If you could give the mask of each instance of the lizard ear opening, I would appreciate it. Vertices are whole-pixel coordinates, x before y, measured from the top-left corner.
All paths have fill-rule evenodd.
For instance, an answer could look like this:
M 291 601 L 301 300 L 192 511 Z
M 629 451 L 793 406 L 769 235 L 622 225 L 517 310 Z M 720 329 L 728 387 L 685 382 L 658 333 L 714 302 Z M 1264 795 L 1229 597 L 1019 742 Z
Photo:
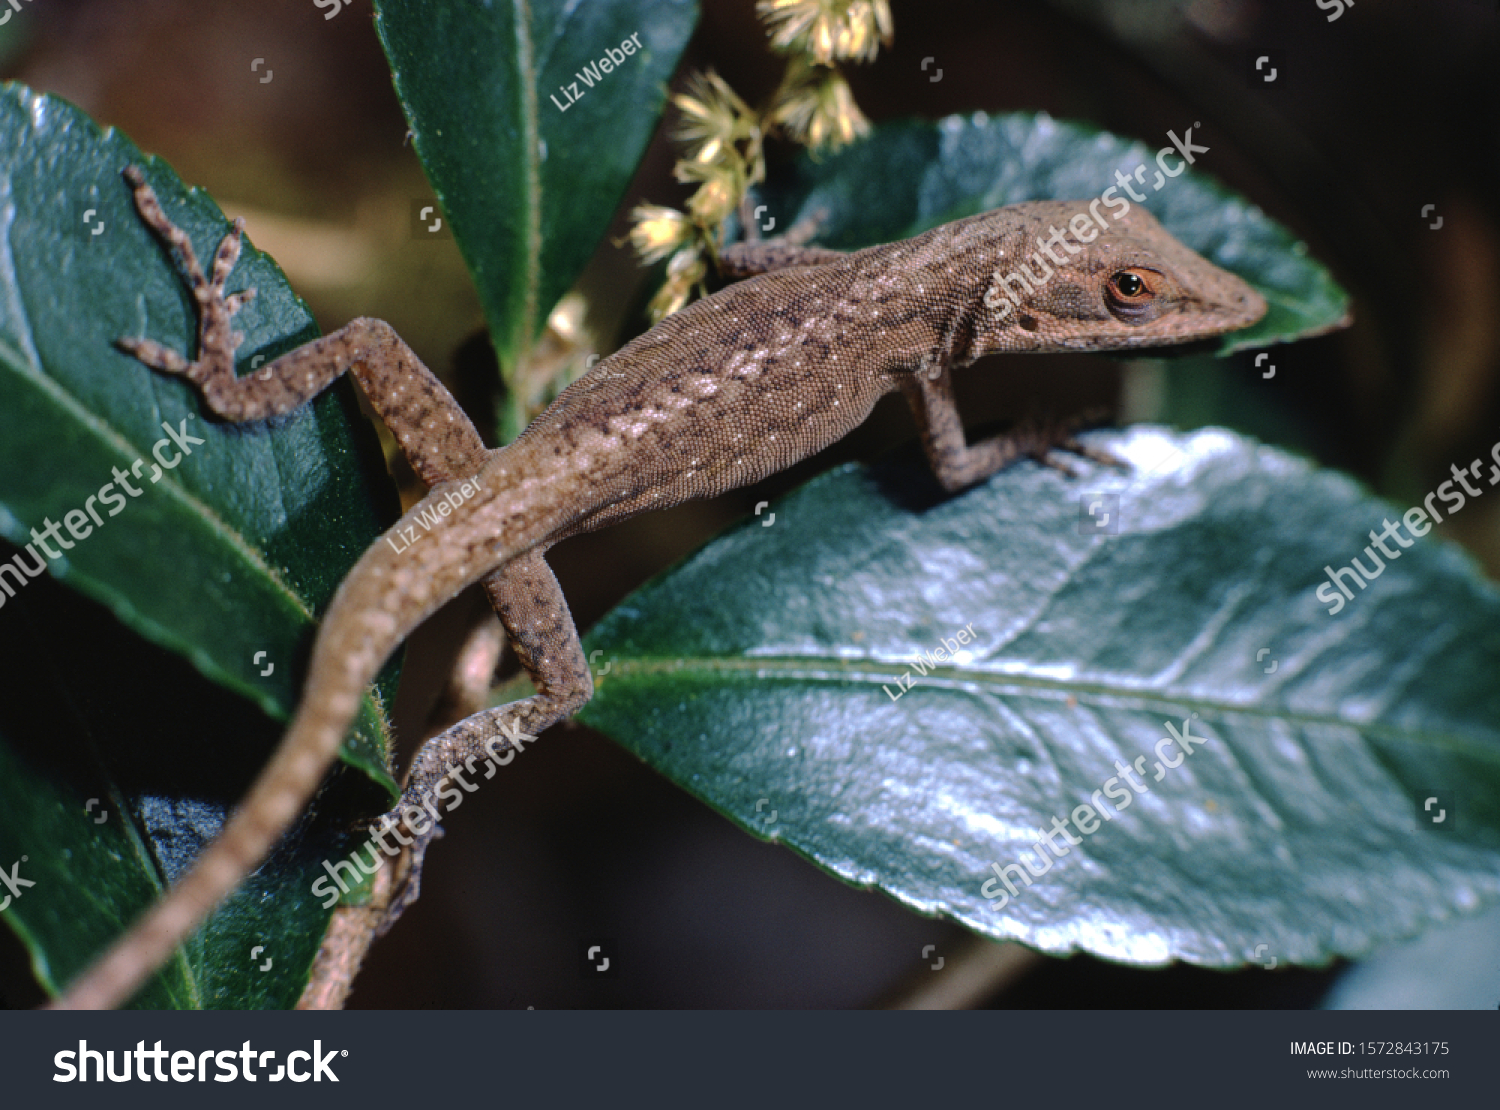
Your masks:
M 1111 313 L 1126 324 L 1137 325 L 1148 323 L 1158 317 L 1162 310 L 1161 294 L 1166 284 L 1165 275 L 1142 267 L 1132 267 L 1112 273 L 1107 279 L 1104 288 L 1104 300 Z

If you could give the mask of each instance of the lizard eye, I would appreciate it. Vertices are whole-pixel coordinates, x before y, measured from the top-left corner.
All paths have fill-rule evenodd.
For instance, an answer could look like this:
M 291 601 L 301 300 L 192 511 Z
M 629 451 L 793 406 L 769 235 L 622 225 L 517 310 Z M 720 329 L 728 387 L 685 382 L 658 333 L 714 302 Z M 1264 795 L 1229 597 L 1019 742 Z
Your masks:
M 1143 323 L 1155 318 L 1161 306 L 1157 303 L 1157 287 L 1161 276 L 1152 271 L 1141 268 L 1132 268 L 1117 272 L 1109 278 L 1105 289 L 1108 306 L 1115 315 L 1129 323 Z

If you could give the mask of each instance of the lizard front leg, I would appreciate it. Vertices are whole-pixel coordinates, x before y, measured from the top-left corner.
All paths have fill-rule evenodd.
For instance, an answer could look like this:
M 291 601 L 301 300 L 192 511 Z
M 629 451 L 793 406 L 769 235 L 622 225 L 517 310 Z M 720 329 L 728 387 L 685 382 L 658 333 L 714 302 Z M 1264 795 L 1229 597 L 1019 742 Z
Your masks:
M 719 253 L 719 271 L 725 279 L 736 280 L 792 267 L 822 264 L 844 258 L 846 252 L 806 245 L 806 240 L 811 237 L 824 213 L 820 210 L 797 224 L 782 237 L 768 240 L 751 239 L 732 244 Z
M 950 370 L 944 365 L 934 377 L 923 371 L 902 376 L 901 390 L 912 407 L 926 456 L 941 486 L 952 493 L 988 477 L 1018 459 L 1027 457 L 1070 474 L 1072 469 L 1050 458 L 1050 451 L 1059 448 L 1107 465 L 1123 466 L 1118 458 L 1079 442 L 1073 435 L 1075 424 L 1026 424 L 1008 433 L 967 445 L 962 424 L 953 396 Z

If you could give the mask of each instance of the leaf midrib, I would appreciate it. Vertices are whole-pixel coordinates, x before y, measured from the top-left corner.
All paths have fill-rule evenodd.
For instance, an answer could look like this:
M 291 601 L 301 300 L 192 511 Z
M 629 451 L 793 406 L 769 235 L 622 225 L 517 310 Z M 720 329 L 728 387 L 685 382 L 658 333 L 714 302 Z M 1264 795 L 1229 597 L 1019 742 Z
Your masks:
M 541 186 L 538 156 L 539 127 L 536 83 L 539 75 L 535 67 L 531 34 L 531 18 L 528 0 L 513 0 L 518 69 L 522 78 L 519 84 L 519 105 L 524 146 L 522 154 L 525 224 L 525 243 L 522 260 L 523 297 L 518 327 L 512 336 L 513 348 L 509 353 L 512 367 L 520 363 L 522 352 L 528 349 L 535 335 L 541 251 Z
M 910 689 L 929 688 L 956 690 L 977 686 L 990 693 L 1023 692 L 1050 692 L 1080 698 L 1113 699 L 1115 704 L 1101 707 L 1126 708 L 1119 703 L 1135 702 L 1138 709 L 1154 703 L 1187 704 L 1217 712 L 1261 719 L 1354 729 L 1366 736 L 1444 748 L 1500 767 L 1500 747 L 1486 747 L 1473 740 L 1450 732 L 1413 732 L 1379 722 L 1360 722 L 1337 716 L 1167 692 L 1117 687 L 1098 681 L 1071 682 L 1030 674 L 1014 674 L 946 667 L 930 667 Z M 758 677 L 889 685 L 911 668 L 909 662 L 858 658 L 844 662 L 819 656 L 770 655 L 735 658 L 708 656 L 637 657 L 626 660 L 616 659 L 610 677 L 636 674 L 643 677 L 695 671 L 751 675 Z

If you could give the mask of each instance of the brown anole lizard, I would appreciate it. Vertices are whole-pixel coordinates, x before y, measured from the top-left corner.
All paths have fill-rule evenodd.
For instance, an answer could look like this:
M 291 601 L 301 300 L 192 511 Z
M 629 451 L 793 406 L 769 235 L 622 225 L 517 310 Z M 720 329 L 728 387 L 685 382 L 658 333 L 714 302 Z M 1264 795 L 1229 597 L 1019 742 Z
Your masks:
M 471 583 L 481 582 L 537 692 L 530 697 L 478 713 L 426 742 L 413 761 L 404 798 L 423 798 L 461 761 L 567 718 L 593 696 L 592 678 L 568 605 L 543 556 L 558 540 L 661 508 L 750 484 L 817 452 L 859 425 L 882 395 L 900 389 L 912 406 L 926 454 L 943 488 L 956 491 L 1027 455 L 1044 461 L 1051 446 L 1099 457 L 1070 436 L 1010 435 L 966 444 L 949 373 L 989 353 L 1123 350 L 1189 342 L 1245 327 L 1267 311 L 1260 294 L 1181 245 L 1139 206 L 1082 230 L 1085 203 L 1029 202 L 958 220 L 905 240 L 848 253 L 778 242 L 736 245 L 724 253 L 725 272 L 744 279 L 665 318 L 568 387 L 512 444 L 490 451 L 446 389 L 384 321 L 362 317 L 237 379 L 232 316 L 254 290 L 226 296 L 223 287 L 240 253 L 240 224 L 221 241 L 205 276 L 186 235 L 171 223 L 138 168 L 125 170 L 141 217 L 179 255 L 199 308 L 199 352 L 194 362 L 147 339 L 121 340 L 119 345 L 158 370 L 185 376 L 222 419 L 251 422 L 293 410 L 350 370 L 431 492 L 367 551 L 341 584 L 321 624 L 298 710 L 281 744 L 240 807 L 188 873 L 56 1001 L 61 1007 L 103 1007 L 123 1003 L 218 901 L 257 865 L 306 804 L 335 758 L 363 693 L 390 654 L 429 615 Z M 399 542 L 419 516 L 443 502 L 451 511 L 417 544 Z

